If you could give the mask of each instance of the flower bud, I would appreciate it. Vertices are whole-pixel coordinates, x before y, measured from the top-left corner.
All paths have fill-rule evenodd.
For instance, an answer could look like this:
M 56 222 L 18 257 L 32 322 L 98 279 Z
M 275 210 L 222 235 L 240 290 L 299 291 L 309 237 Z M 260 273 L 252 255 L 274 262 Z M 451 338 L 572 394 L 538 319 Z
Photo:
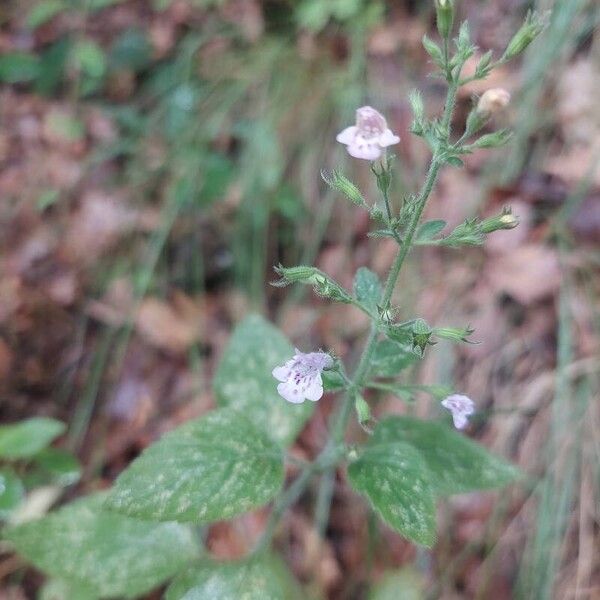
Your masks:
M 327 185 L 341 193 L 357 206 L 366 207 L 368 206 L 358 187 L 344 176 L 343 174 L 336 170 L 329 172 L 325 170 L 321 170 L 321 176 Z
M 481 97 L 478 102 L 476 110 L 485 118 L 487 118 L 503 109 L 509 104 L 511 96 L 509 92 L 502 88 L 493 88 L 486 91 Z
M 324 298 L 343 303 L 350 304 L 354 302 L 352 297 L 336 282 L 332 279 L 322 274 L 317 277 L 317 281 L 314 286 L 314 290 L 316 294 Z
M 371 163 L 371 172 L 375 175 L 377 187 L 385 196 L 388 192 L 391 184 L 392 178 L 391 162 L 387 156 L 381 159 L 378 163 Z
M 513 37 L 509 43 L 502 57 L 501 61 L 506 61 L 511 59 L 523 52 L 547 26 L 549 19 L 549 12 L 545 13 L 541 15 L 535 11 L 529 11 L 523 24 L 517 33 Z
M 270 284 L 276 287 L 284 287 L 293 283 L 301 283 L 309 285 L 316 285 L 324 276 L 318 268 L 307 266 L 299 266 L 286 268 L 280 265 L 274 269 L 281 279 Z
M 454 0 L 435 0 L 438 32 L 443 39 L 447 39 L 450 35 L 452 29 L 454 18 Z
M 360 394 L 356 394 L 355 399 L 355 408 L 357 416 L 359 423 L 367 432 L 371 432 L 370 428 L 367 426 L 372 417 L 369 405 L 365 400 Z
M 452 340 L 450 341 L 458 342 L 473 343 L 468 338 L 473 334 L 474 330 L 469 327 L 464 328 L 434 328 L 433 333 L 434 336 L 443 339 Z
M 481 129 L 487 123 L 491 116 L 506 107 L 510 101 L 510 96 L 509 92 L 501 88 L 494 88 L 487 91 L 482 95 L 477 104 L 471 111 L 467 117 L 466 126 L 465 137 L 469 137 Z
M 500 215 L 483 220 L 480 225 L 480 229 L 482 232 L 487 234 L 495 231 L 515 228 L 519 223 L 518 218 L 514 215 L 512 213 L 510 208 L 505 208 L 501 215 Z
M 414 321 L 412 329 L 412 337 L 413 349 L 419 348 L 421 356 L 423 355 L 427 345 L 431 343 L 430 340 L 432 334 L 432 330 L 424 319 L 419 318 Z
M 320 296 L 344 303 L 353 304 L 353 299 L 337 282 L 315 267 L 303 266 L 299 266 L 286 268 L 280 265 L 274 269 L 281 278 L 281 279 L 270 284 L 276 287 L 284 287 L 293 283 L 300 283 L 313 286 L 314 291 Z

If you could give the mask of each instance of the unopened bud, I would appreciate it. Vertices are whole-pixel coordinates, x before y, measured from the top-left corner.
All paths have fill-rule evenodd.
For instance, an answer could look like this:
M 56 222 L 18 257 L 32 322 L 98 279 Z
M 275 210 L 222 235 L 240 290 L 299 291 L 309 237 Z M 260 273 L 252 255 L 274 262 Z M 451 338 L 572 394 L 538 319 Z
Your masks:
M 371 420 L 371 413 L 370 408 L 368 404 L 365 400 L 360 394 L 356 394 L 355 399 L 355 408 L 357 416 L 359 423 L 366 431 L 371 432 L 370 427 L 369 429 L 368 424 Z
M 474 330 L 469 327 L 464 328 L 435 328 L 433 331 L 433 335 L 436 337 L 453 341 L 458 342 L 474 343 L 469 340 L 469 337 L 473 334 Z
M 367 203 L 356 185 L 346 178 L 343 174 L 336 170 L 329 172 L 322 169 L 321 174 L 322 179 L 331 187 L 344 195 L 352 202 L 358 206 L 367 207 Z
M 525 20 L 518 32 L 514 35 L 506 49 L 501 60 L 503 61 L 510 60 L 524 51 L 547 26 L 549 19 L 549 12 L 542 15 L 534 11 L 529 11 Z
M 509 103 L 511 97 L 509 92 L 502 88 L 493 88 L 486 91 L 479 100 L 477 106 L 477 110 L 483 117 L 487 118 L 505 108 Z
M 353 301 L 351 297 L 337 282 L 315 267 L 303 266 L 299 266 L 286 268 L 280 265 L 274 269 L 281 278 L 281 279 L 270 284 L 276 287 L 283 287 L 295 283 L 300 283 L 313 286 L 314 292 L 321 296 L 344 303 L 352 303 Z
M 414 321 L 412 329 L 412 335 L 413 349 L 419 348 L 421 356 L 423 355 L 426 347 L 430 342 L 430 339 L 432 334 L 432 330 L 424 319 L 419 318 Z
M 437 23 L 438 32 L 442 38 L 447 39 L 451 32 L 454 19 L 454 0 L 435 0 Z
M 518 218 L 514 215 L 512 213 L 510 208 L 505 208 L 501 215 L 500 215 L 483 220 L 480 225 L 480 228 L 482 232 L 487 234 L 496 231 L 516 228 L 519 223 Z
M 314 285 L 325 279 L 325 276 L 317 268 L 308 266 L 299 266 L 286 268 L 281 265 L 274 268 L 275 272 L 282 278 L 270 284 L 276 287 L 284 287 L 293 283 L 301 283 L 310 285 Z

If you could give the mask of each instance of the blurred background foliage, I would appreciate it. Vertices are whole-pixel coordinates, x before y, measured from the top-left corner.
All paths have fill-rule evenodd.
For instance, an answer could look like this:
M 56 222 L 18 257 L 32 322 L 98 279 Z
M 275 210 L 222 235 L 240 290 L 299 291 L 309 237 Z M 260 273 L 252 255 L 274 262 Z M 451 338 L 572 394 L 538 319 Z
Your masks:
M 433 2 L 419 0 L 3 0 L 0 14 L 0 415 L 5 423 L 40 414 L 60 419 L 69 426 L 56 446 L 73 477 L 41 481 L 55 487 L 40 510 L 58 499 L 107 486 L 128 461 L 159 434 L 212 406 L 210 380 L 232 324 L 251 309 L 267 313 L 303 349 L 323 346 L 351 360 L 366 324 L 351 308 L 330 307 L 296 289 L 269 289 L 273 264 L 316 263 L 345 284 L 357 266 L 367 264 L 382 274 L 390 263 L 393 244 L 367 238 L 369 222 L 328 190 L 319 177 L 320 168 L 340 166 L 374 198 L 367 166 L 348 160 L 334 141 L 336 132 L 353 121 L 355 107 L 368 103 L 383 111 L 403 139 L 396 151 L 395 199 L 416 188 L 426 163 L 426 147 L 410 134 L 409 90 L 422 89 L 430 114 L 439 110 L 445 86 L 434 77 L 420 38 L 435 34 Z M 402 281 L 402 309 L 410 318 L 418 311 L 435 325 L 472 324 L 479 345 L 459 349 L 440 343 L 412 373 L 412 382 L 439 383 L 470 394 L 483 410 L 471 433 L 516 462 L 531 476 L 524 486 L 500 497 L 487 493 L 449 501 L 443 509 L 440 539 L 434 553 L 421 553 L 371 519 L 363 526 L 366 509 L 351 499 L 340 477 L 328 537 L 319 543 L 303 504 L 290 516 L 280 550 L 310 592 L 335 598 L 392 597 L 470 598 L 592 598 L 600 596 L 598 509 L 600 444 L 599 367 L 600 110 L 596 99 L 600 75 L 599 9 L 595 0 L 462 0 L 458 9 L 481 50 L 500 54 L 530 7 L 553 10 L 549 28 L 517 65 L 496 70 L 488 82 L 470 84 L 459 99 L 456 129 L 462 126 L 474 98 L 489 87 L 507 87 L 514 99 L 499 124 L 515 129 L 515 139 L 505 150 L 468 156 L 464 170 L 445 170 L 428 214 L 454 225 L 468 217 L 493 213 L 509 203 L 522 222 L 518 230 L 496 234 L 483 249 L 418 251 Z M 216 555 L 243 555 L 265 516 L 261 513 L 207 531 L 207 544 Z M 40 580 L 8 555 L 1 555 L 0 572 L 7 595 L 32 598 Z M 319 449 L 331 403 L 326 400 L 294 449 L 301 459 Z M 13 494 L 41 488 L 28 462 L 3 470 Z M 380 394 L 380 406 L 404 411 L 396 399 Z M 421 398 L 416 411 L 426 415 L 432 405 Z

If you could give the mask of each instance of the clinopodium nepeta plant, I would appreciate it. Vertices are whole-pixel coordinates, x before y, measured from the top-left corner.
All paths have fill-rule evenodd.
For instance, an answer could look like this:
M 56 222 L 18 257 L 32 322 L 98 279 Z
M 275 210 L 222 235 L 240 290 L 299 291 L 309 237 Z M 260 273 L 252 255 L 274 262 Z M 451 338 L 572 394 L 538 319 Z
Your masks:
M 518 470 L 452 428 L 464 428 L 477 406 L 466 396 L 444 392 L 442 386 L 410 386 L 397 381 L 402 370 L 421 359 L 428 347 L 439 337 L 463 343 L 471 332 L 467 329 L 433 327 L 420 318 L 399 319 L 400 310 L 393 304 L 394 285 L 409 253 L 415 245 L 460 246 L 481 244 L 487 234 L 518 225 L 510 210 L 487 220 L 469 219 L 444 236 L 442 221 L 419 222 L 441 168 L 461 167 L 464 154 L 505 144 L 511 135 L 505 130 L 479 134 L 493 115 L 510 101 L 505 90 L 489 90 L 475 103 L 462 133 L 456 135 L 450 127 L 458 89 L 468 81 L 485 78 L 493 68 L 522 52 L 543 29 L 542 19 L 530 13 L 502 56 L 494 61 L 491 52 L 482 55 L 472 75 L 463 76 L 463 67 L 475 51 L 465 22 L 453 41 L 454 0 L 436 0 L 437 22 L 441 45 L 425 36 L 422 43 L 448 88 L 442 116 L 429 119 L 418 91 L 409 95 L 414 117 L 410 133 L 424 138 L 432 154 L 421 190 L 396 202 L 390 197 L 393 162 L 386 149 L 400 141 L 377 110 L 367 106 L 357 109 L 356 124 L 343 130 L 337 138 L 356 159 L 369 161 L 381 198 L 372 202 L 340 171 L 322 174 L 327 183 L 377 222 L 372 237 L 389 237 L 397 242 L 397 253 L 384 283 L 368 268 L 358 269 L 352 290 L 347 290 L 325 273 L 311 266 L 277 267 L 278 285 L 307 284 L 322 298 L 355 306 L 370 318 L 370 329 L 356 367 L 348 369 L 328 351 L 296 351 L 281 332 L 260 317 L 249 317 L 236 327 L 213 381 L 218 408 L 174 430 L 144 451 L 120 476 L 111 490 L 78 500 L 41 519 L 9 527 L 4 534 L 18 552 L 51 577 L 46 590 L 51 598 L 135 597 L 174 578 L 165 595 L 168 600 L 190 599 L 291 598 L 303 596 L 282 562 L 269 551 L 282 516 L 314 480 L 320 483 L 315 500 L 316 527 L 322 532 L 327 523 L 335 471 L 346 465 L 349 483 L 388 525 L 416 544 L 431 547 L 436 540 L 435 505 L 438 499 L 454 494 L 501 486 L 515 478 Z M 250 556 L 239 562 L 219 563 L 200 550 L 196 527 L 237 516 L 273 501 L 273 506 L 263 534 Z M 313 462 L 301 464 L 293 481 L 284 486 L 286 452 L 326 391 L 340 393 L 340 404 L 331 421 L 328 440 Z M 428 391 L 449 412 L 436 421 L 403 416 L 372 418 L 366 390 L 383 391 L 405 398 L 420 390 Z M 350 447 L 345 442 L 345 432 L 353 413 L 365 430 L 364 443 Z

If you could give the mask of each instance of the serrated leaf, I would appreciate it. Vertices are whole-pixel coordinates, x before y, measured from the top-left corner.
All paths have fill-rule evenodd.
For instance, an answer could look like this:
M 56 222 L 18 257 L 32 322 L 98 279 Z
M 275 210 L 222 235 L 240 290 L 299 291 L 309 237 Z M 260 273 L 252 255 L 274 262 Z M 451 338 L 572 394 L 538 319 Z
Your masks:
M 489 489 L 503 486 L 518 476 L 518 469 L 501 458 L 493 455 L 482 446 L 449 428 L 445 424 L 408 417 L 393 416 L 386 418 L 379 423 L 372 438 L 374 442 L 390 443 L 401 441 L 410 444 L 421 453 L 432 476 L 432 485 L 437 496 L 444 496 L 468 492 L 481 489 Z
M 300 600 L 304 597 L 298 585 L 283 562 L 275 556 L 265 556 L 254 560 L 228 563 L 206 562 L 192 568 L 186 573 L 176 579 L 167 590 L 165 600 Z
M 0 470 L 0 518 L 5 518 L 9 516 L 12 511 L 21 503 L 24 495 L 24 487 L 22 482 L 12 469 L 8 468 L 4 468 Z
M 289 445 L 294 439 L 314 410 L 314 403 L 292 404 L 285 401 L 277 392 L 277 383 L 271 373 L 275 366 L 282 365 L 294 355 L 294 348 L 280 331 L 260 316 L 249 316 L 237 326 L 232 335 L 222 357 L 214 379 L 214 389 L 218 406 L 235 408 L 244 414 L 273 439 L 281 445 Z
M 404 369 L 420 359 L 409 344 L 404 344 L 387 339 L 378 342 L 375 348 L 371 362 L 371 369 L 370 373 L 371 377 L 392 377 L 396 375 Z
M 28 458 L 36 454 L 44 448 L 48 446 L 52 441 L 63 433 L 65 429 L 64 423 L 50 418 L 40 417 L 38 418 L 32 418 L 15 424 L 0 426 L 0 457 L 12 459 Z
M 428 241 L 432 239 L 439 233 L 443 230 L 446 225 L 446 222 L 442 220 L 433 220 L 425 222 L 421 225 L 417 231 L 416 238 L 419 241 Z
M 232 409 L 220 409 L 209 413 L 200 419 L 189 422 L 165 435 L 162 439 L 145 450 L 118 478 L 107 500 L 107 507 L 134 517 L 162 521 L 174 520 L 184 522 L 207 523 L 230 518 L 267 503 L 277 494 L 283 484 L 284 474 L 282 449 L 240 413 Z
M 413 447 L 402 442 L 390 443 L 377 443 L 372 439 L 367 445 L 360 458 L 348 466 L 348 475 L 351 485 L 358 491 L 366 496 L 376 511 L 389 525 L 408 539 L 416 543 L 431 547 L 435 540 L 435 506 L 429 471 L 419 452 Z
M 368 308 L 371 312 L 376 314 L 378 304 L 382 295 L 382 286 L 376 273 L 365 267 L 362 267 L 357 270 L 353 285 L 354 294 L 357 300 Z
M 105 494 L 96 494 L 70 504 L 44 518 L 21 525 L 6 531 L 5 536 L 15 547 L 18 553 L 48 575 L 84 586 L 102 598 L 122 597 L 133 598 L 148 592 L 181 571 L 192 560 L 198 555 L 191 531 L 182 525 L 171 523 L 149 523 L 102 510 Z

